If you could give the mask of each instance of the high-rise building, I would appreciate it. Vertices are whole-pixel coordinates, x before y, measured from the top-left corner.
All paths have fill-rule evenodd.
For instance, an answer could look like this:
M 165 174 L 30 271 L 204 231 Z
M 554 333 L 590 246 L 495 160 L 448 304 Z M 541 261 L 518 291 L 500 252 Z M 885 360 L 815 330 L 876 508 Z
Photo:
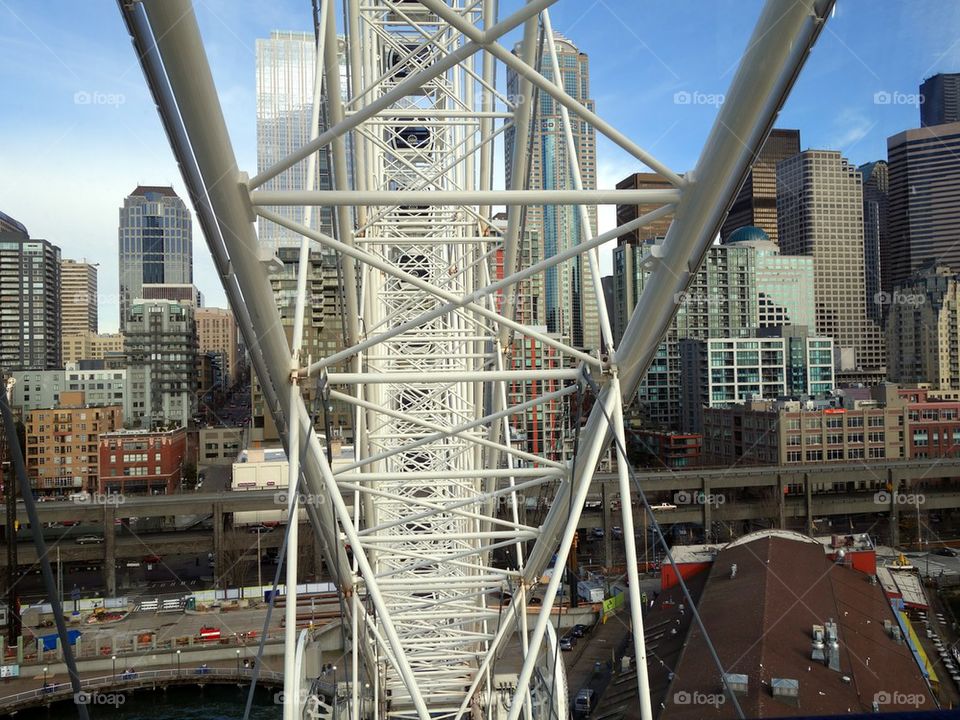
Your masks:
M 619 244 L 628 243 L 636 244 L 647 240 L 665 237 L 673 218 L 673 213 L 617 238 Z M 670 182 L 656 173 L 645 172 L 632 174 L 617 183 L 617 189 L 638 190 L 666 190 L 674 188 Z M 616 216 L 617 226 L 622 225 L 657 209 L 661 205 L 655 204 L 643 204 L 639 205 L 617 205 Z
M 542 320 L 551 332 L 563 336 L 575 346 L 596 349 L 601 346 L 596 294 L 586 258 L 579 256 L 543 272 L 544 304 Z M 559 104 L 546 93 L 540 93 L 535 118 L 531 120 L 529 188 L 537 190 L 565 190 L 573 187 Z M 542 258 L 548 258 L 583 242 L 579 212 L 577 206 L 528 206 L 525 225 L 541 239 Z M 588 109 L 594 110 L 594 102 L 590 97 L 589 58 L 571 42 L 557 34 L 555 44 L 564 90 Z M 596 189 L 596 135 L 593 127 L 572 114 L 570 118 L 584 189 Z M 505 134 L 506 187 L 511 187 L 514 130 L 510 127 Z M 507 79 L 508 92 L 516 96 L 519 86 L 518 76 L 508 68 Z M 590 234 L 596 234 L 596 206 L 588 207 Z M 551 61 L 548 56 L 543 62 L 543 76 L 552 80 Z
M 908 280 L 921 265 L 934 260 L 948 265 L 952 268 L 960 268 L 960 202 L 957 197 L 960 186 L 960 121 L 905 131 L 888 138 L 889 188 L 889 253 L 880 259 L 883 277 L 887 283 L 882 289 L 891 294 L 896 286 Z
M 192 220 L 187 207 L 170 186 L 138 186 L 125 200 L 119 212 L 119 256 L 120 324 L 121 332 L 126 327 L 127 316 L 133 303 L 142 297 L 142 285 L 162 283 L 189 284 L 193 282 L 192 266 Z
M 833 391 L 833 341 L 829 338 L 810 337 L 804 328 L 768 328 L 751 337 L 681 340 L 682 426 L 685 432 L 703 433 L 703 408 L 716 407 L 757 399 L 775 399 L 789 395 L 821 394 Z
M 920 95 L 922 99 L 920 106 L 922 127 L 953 123 L 960 121 L 960 73 L 939 73 L 925 80 L 920 87 Z
M 754 259 L 759 328 L 770 328 L 788 325 L 807 326 L 812 331 L 815 327 L 814 280 L 813 258 L 806 256 L 781 254 L 777 245 L 773 243 L 762 229 L 752 226 L 736 229 L 727 239 L 727 245 L 753 249 Z
M 758 298 L 756 288 L 756 256 L 752 247 L 710 246 L 704 262 L 695 275 L 689 290 L 674 299 L 680 306 L 641 384 L 638 397 L 644 417 L 653 425 L 678 427 L 680 422 L 681 394 L 681 373 L 680 340 L 685 338 L 700 339 L 728 337 L 747 334 L 758 325 Z M 616 317 L 618 326 L 622 328 L 628 322 L 649 275 L 647 257 L 653 244 L 648 242 L 642 245 L 622 244 L 614 248 L 614 286 L 617 299 Z
M 310 266 L 307 276 L 307 297 L 311 299 L 306 306 L 303 334 L 303 353 L 317 359 L 330 356 L 344 347 L 341 288 L 337 257 L 333 253 L 315 250 L 310 253 Z M 270 274 L 270 282 L 288 340 L 292 337 L 299 261 L 299 248 L 281 245 L 277 250 L 277 256 L 281 263 L 280 269 Z M 352 438 L 352 414 L 350 406 L 341 401 L 331 401 L 325 407 L 317 405 L 317 385 L 313 383 L 301 383 L 307 407 L 319 409 L 316 416 L 317 432 L 324 433 L 328 422 L 331 432 L 343 438 Z M 266 407 L 256 372 L 251 374 L 252 427 L 250 440 L 256 446 L 276 441 L 279 436 L 271 414 Z M 346 363 L 335 366 L 341 371 L 346 370 Z
M 931 262 L 912 276 L 910 280 L 897 286 L 890 298 L 886 325 L 888 361 L 888 377 L 892 382 L 929 384 L 936 389 L 960 389 L 960 293 L 960 276 L 949 267 Z
M 63 337 L 87 333 L 98 333 L 98 270 L 96 264 L 67 259 L 61 261 L 61 330 Z
M 126 361 L 132 365 L 144 365 L 149 367 L 151 424 L 168 424 L 172 422 L 186 427 L 195 415 L 197 407 L 198 365 L 196 324 L 192 307 L 168 300 L 137 301 L 130 309 L 125 338 Z
M 61 315 L 60 306 L 61 292 L 60 249 L 45 239 L 31 239 L 25 225 L 0 212 L 0 371 L 26 369 L 41 370 L 61 367 Z
M 797 155 L 800 151 L 800 131 L 791 129 L 773 129 L 754 160 L 749 173 L 735 200 L 721 229 L 721 239 L 724 243 L 734 231 L 744 226 L 755 226 L 761 228 L 773 243 L 778 243 L 777 196 L 777 164 L 781 161 Z
M 256 44 L 257 160 L 258 171 L 265 170 L 307 143 L 310 139 L 316 62 L 315 37 L 313 32 L 273 31 L 268 39 L 258 38 Z M 301 235 L 261 218 L 258 222 L 258 235 L 260 242 L 271 249 L 283 245 L 300 246 Z M 307 190 L 307 162 L 301 162 L 268 181 L 262 186 L 262 190 Z M 332 190 L 332 169 L 331 154 L 328 148 L 320 151 L 315 167 L 314 190 Z M 330 208 L 314 208 L 310 224 L 311 228 L 330 234 L 334 232 Z M 301 224 L 305 221 L 304 207 L 285 206 L 268 209 Z M 338 56 L 341 60 L 340 81 L 342 92 L 346 93 L 347 81 L 345 60 L 346 53 L 341 46 Z M 328 126 L 326 107 L 326 87 L 324 83 L 318 126 L 323 129 Z
M 832 338 L 840 352 L 840 368 L 879 367 L 884 365 L 885 350 L 879 326 L 867 318 L 864 261 L 864 235 L 862 177 L 859 171 L 835 150 L 808 150 L 777 164 L 777 187 L 779 242 L 781 251 L 787 254 L 812 256 L 814 263 L 814 282 L 816 335 Z
M 211 352 L 219 354 L 222 360 L 222 368 L 225 382 L 231 386 L 237 381 L 238 357 L 237 326 L 235 316 L 231 310 L 220 308 L 198 308 L 195 313 L 200 354 Z
M 879 324 L 883 322 L 884 306 L 880 293 L 885 284 L 883 280 L 884 274 L 889 272 L 889 268 L 884 268 L 881 260 L 887 253 L 889 240 L 888 227 L 888 164 L 881 160 L 861 165 L 859 169 L 863 177 L 864 262 L 867 311 L 868 316 Z
M 66 496 L 75 492 L 96 491 L 98 471 L 98 439 L 101 433 L 111 432 L 122 428 L 123 418 L 120 403 L 95 407 L 88 406 L 83 391 L 63 392 L 56 406 L 31 411 L 26 416 L 26 470 L 32 486 L 41 496 Z

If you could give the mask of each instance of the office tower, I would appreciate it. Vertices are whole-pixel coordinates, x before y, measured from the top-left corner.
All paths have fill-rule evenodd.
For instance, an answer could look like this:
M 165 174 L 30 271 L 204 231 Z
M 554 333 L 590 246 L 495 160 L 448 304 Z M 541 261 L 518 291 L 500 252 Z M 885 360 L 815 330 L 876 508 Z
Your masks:
M 889 188 L 888 226 L 889 230 L 889 254 L 881 259 L 881 268 L 889 267 L 889 275 L 883 272 L 887 284 L 882 289 L 891 294 L 896 286 L 908 280 L 921 265 L 933 260 L 946 264 L 952 268 L 960 269 L 960 207 L 957 190 L 960 185 L 960 122 L 904 131 L 888 138 Z
M 579 257 L 548 269 L 543 273 L 544 303 L 542 319 L 550 331 L 564 337 L 575 346 L 593 349 L 601 347 L 596 295 L 586 258 Z M 573 189 L 573 180 L 564 135 L 559 104 L 545 93 L 539 93 L 537 108 L 531 123 L 529 188 L 535 190 L 556 190 Z M 526 227 L 541 239 L 542 258 L 549 258 L 583 241 L 578 208 L 574 206 L 529 206 L 526 212 Z M 568 40 L 556 35 L 557 61 L 563 75 L 562 84 L 567 93 L 591 110 L 595 107 L 589 93 L 589 58 Z M 571 113 L 571 122 L 584 189 L 596 189 L 596 137 L 594 128 Z M 511 187 L 514 131 L 511 127 L 505 134 L 506 187 Z M 515 73 L 508 69 L 507 76 L 508 94 L 518 94 L 519 80 Z M 542 72 L 546 78 L 552 79 L 551 61 L 546 46 Z M 588 208 L 591 235 L 596 233 L 596 206 Z
M 910 279 L 899 285 L 891 296 L 886 324 L 888 361 L 888 376 L 891 382 L 929 384 L 936 389 L 960 390 L 960 290 L 960 277 L 954 269 L 931 261 L 915 273 Z
M 187 207 L 170 186 L 138 186 L 125 200 L 120 212 L 119 237 L 120 331 L 125 328 L 129 311 L 134 301 L 142 299 L 142 285 L 162 283 L 192 284 L 192 220 Z
M 960 73 L 939 73 L 925 80 L 920 87 L 920 93 L 922 100 L 920 105 L 921 125 L 923 127 L 954 123 L 960 121 Z
M 196 413 L 197 403 L 196 393 L 198 381 L 197 335 L 193 307 L 167 300 L 139 301 L 131 305 L 125 336 L 126 361 L 131 365 L 146 365 L 150 371 L 150 406 L 152 410 L 151 425 L 173 423 L 186 427 Z
M 69 259 L 63 259 L 61 263 L 61 330 L 63 337 L 88 333 L 98 333 L 98 265 Z
M 196 286 L 189 283 L 146 283 L 142 286 L 140 298 L 135 299 L 156 300 L 169 300 L 189 305 L 195 309 L 202 307 L 203 301 L 203 295 Z
M 814 279 L 814 260 L 807 256 L 781 254 L 780 250 L 760 228 L 749 226 L 737 229 L 727 238 L 727 245 L 752 249 L 754 254 L 755 284 L 757 294 L 758 328 L 780 327 L 786 325 L 807 326 L 812 332 L 815 326 Z
M 884 366 L 884 346 L 879 328 L 866 314 L 862 175 L 836 150 L 809 150 L 777 164 L 777 191 L 779 242 L 782 253 L 811 256 L 814 262 L 815 330 L 820 337 L 832 337 L 840 354 L 840 369 Z
M 26 433 L 26 468 L 31 485 L 40 496 L 65 498 L 74 492 L 93 492 L 97 491 L 98 463 L 97 446 L 100 434 L 122 429 L 123 413 L 119 402 L 105 406 L 89 406 L 83 391 L 68 391 L 62 393 L 56 406 L 30 411 L 25 417 Z
M 200 308 L 195 311 L 199 348 L 201 354 L 212 352 L 220 355 L 222 359 L 222 368 L 225 383 L 229 386 L 235 384 L 238 378 L 238 350 L 236 318 L 230 309 L 214 308 Z
M 61 294 L 60 249 L 46 240 L 30 238 L 28 231 L 21 223 L 0 212 L 0 371 L 27 369 L 43 370 L 61 367 L 61 317 L 60 302 Z
M 257 168 L 262 172 L 310 141 L 316 59 L 315 54 L 315 38 L 313 32 L 272 31 L 268 39 L 258 38 L 256 44 Z M 300 246 L 301 235 L 261 218 L 258 222 L 259 241 L 271 250 L 282 245 Z M 261 190 L 307 190 L 307 162 L 303 161 L 266 182 Z M 316 163 L 313 190 L 328 190 L 333 188 L 331 151 L 327 148 L 319 153 Z M 310 224 L 311 228 L 330 234 L 334 233 L 331 208 L 314 208 Z M 301 224 L 305 221 L 304 207 L 285 206 L 268 209 Z M 343 39 L 338 37 L 339 50 L 341 95 L 345 95 L 348 88 Z M 318 126 L 323 130 L 328 126 L 326 108 L 326 84 L 324 84 Z
M 618 244 L 631 243 L 636 244 L 651 239 L 662 238 L 666 235 L 673 218 L 672 213 L 664 217 L 619 237 Z M 655 173 L 644 172 L 632 174 L 617 183 L 617 189 L 642 190 L 648 189 L 659 190 L 673 189 L 673 185 L 663 177 Z M 618 227 L 658 208 L 659 204 L 642 204 L 640 205 L 618 205 L 616 211 L 616 219 Z
M 711 246 L 702 266 L 698 270 L 688 291 L 677 295 L 678 311 L 641 384 L 638 396 L 643 416 L 653 425 L 678 427 L 680 422 L 681 398 L 681 373 L 680 340 L 686 338 L 698 339 L 721 338 L 746 334 L 758 325 L 758 299 L 756 287 L 756 254 L 752 247 Z M 628 322 L 649 274 L 646 263 L 651 247 L 649 242 L 641 245 L 623 243 L 614 249 L 614 284 L 617 301 L 616 317 L 620 326 Z
M 330 356 L 344 347 L 343 313 L 340 276 L 337 257 L 333 253 L 315 250 L 310 253 L 310 265 L 307 275 L 307 303 L 304 317 L 303 340 L 303 355 L 317 359 Z M 299 261 L 299 248 L 281 245 L 277 250 L 277 256 L 281 264 L 280 269 L 270 274 L 270 282 L 288 340 L 292 337 Z M 318 383 L 305 381 L 301 386 L 308 407 L 314 408 L 317 433 L 325 434 L 329 423 L 330 433 L 342 438 L 352 438 L 353 427 L 351 406 L 337 399 L 324 404 L 319 403 Z M 265 405 L 258 378 L 253 371 L 251 378 L 252 429 L 250 438 L 255 447 L 276 442 L 279 438 L 272 416 Z M 330 367 L 331 371 L 346 371 L 346 362 Z
M 773 129 L 758 154 L 744 183 L 739 192 L 721 229 L 721 242 L 727 242 L 728 237 L 737 229 L 744 226 L 756 226 L 766 232 L 772 242 L 778 243 L 777 196 L 777 187 L 776 176 L 778 162 L 797 155 L 800 151 L 800 130 L 782 129 Z
M 889 284 L 883 281 L 884 274 L 889 272 L 889 268 L 884 268 L 881 259 L 887 254 L 889 241 L 888 228 L 888 164 L 881 160 L 861 165 L 859 169 L 863 177 L 864 262 L 867 311 L 868 316 L 877 323 L 882 323 L 884 312 L 884 304 L 879 294 L 884 286 Z

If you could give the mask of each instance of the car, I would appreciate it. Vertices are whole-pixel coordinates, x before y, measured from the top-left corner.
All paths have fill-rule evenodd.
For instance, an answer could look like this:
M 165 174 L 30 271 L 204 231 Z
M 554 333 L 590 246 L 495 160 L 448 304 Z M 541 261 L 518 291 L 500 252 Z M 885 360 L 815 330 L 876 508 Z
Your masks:
M 623 529 L 619 526 L 614 526 L 611 531 L 614 538 L 619 539 L 623 539 Z
M 571 651 L 573 648 L 573 641 L 570 636 L 563 636 L 559 641 L 559 646 L 562 651 Z
M 937 555 L 951 557 L 957 557 L 960 553 L 956 550 L 952 548 L 948 547 L 943 547 L 937 549 L 932 552 Z
M 249 532 L 253 534 L 258 534 L 272 532 L 273 528 L 262 525 L 250 528 Z
M 592 536 L 599 539 L 604 537 L 604 530 L 599 527 L 594 527 L 591 532 Z
M 587 626 L 580 624 L 576 624 L 571 628 L 570 633 L 573 637 L 580 638 L 584 635 L 587 630 Z
M 104 542 L 103 538 L 98 536 L 90 535 L 86 535 L 84 536 L 80 536 L 75 539 L 76 544 L 99 544 Z
M 143 562 L 150 564 L 155 564 L 161 562 L 161 557 L 152 553 L 151 555 L 147 555 L 143 557 Z

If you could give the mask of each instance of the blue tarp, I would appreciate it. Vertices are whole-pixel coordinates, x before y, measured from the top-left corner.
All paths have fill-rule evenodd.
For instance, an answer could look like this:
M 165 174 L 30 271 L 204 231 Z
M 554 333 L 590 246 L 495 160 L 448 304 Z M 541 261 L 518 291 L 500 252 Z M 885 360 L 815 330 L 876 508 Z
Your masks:
M 42 643 L 42 647 L 43 651 L 56 650 L 59 634 L 55 633 L 39 637 Z M 68 641 L 70 645 L 74 645 L 82 633 L 78 630 L 68 630 L 67 635 Z

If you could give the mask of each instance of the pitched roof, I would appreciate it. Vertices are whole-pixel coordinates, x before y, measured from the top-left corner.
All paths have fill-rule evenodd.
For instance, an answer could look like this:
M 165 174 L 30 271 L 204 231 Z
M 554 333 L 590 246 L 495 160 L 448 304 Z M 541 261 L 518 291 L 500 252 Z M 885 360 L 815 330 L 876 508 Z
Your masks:
M 871 711 L 877 693 L 886 693 L 881 710 L 931 710 L 936 707 L 908 645 L 897 643 L 884 628 L 884 620 L 897 621 L 880 587 L 872 584 L 868 575 L 829 561 L 820 545 L 780 533 L 765 533 L 742 539 L 726 547 L 717 555 L 698 607 L 713 644 L 727 673 L 740 673 L 748 677 L 748 692 L 736 696 L 747 717 L 771 717 Z M 732 703 L 723 696 L 721 679 L 698 627 L 692 626 L 665 701 L 662 719 L 736 717 Z M 813 625 L 822 625 L 832 618 L 838 627 L 840 672 L 811 659 Z M 773 696 L 774 679 L 792 679 L 800 683 L 796 700 Z

